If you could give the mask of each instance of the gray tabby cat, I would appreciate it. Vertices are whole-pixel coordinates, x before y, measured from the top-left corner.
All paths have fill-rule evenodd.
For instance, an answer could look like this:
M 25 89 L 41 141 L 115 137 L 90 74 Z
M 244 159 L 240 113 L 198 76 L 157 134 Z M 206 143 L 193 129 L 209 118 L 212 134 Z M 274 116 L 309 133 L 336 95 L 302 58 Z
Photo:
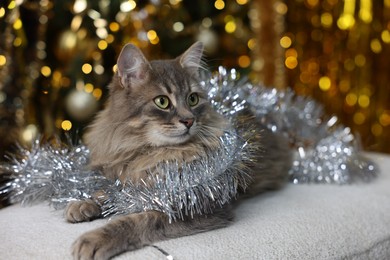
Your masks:
M 149 62 L 136 46 L 129 44 L 122 49 L 117 62 L 117 70 L 109 87 L 110 93 L 105 109 L 101 111 L 85 136 L 85 141 L 91 152 L 91 166 L 102 170 L 108 178 L 118 178 L 122 181 L 131 180 L 134 184 L 146 177 L 146 172 L 159 162 L 163 161 L 176 160 L 189 162 L 206 154 L 208 150 L 218 149 L 220 136 L 229 125 L 228 121 L 212 109 L 208 102 L 207 97 L 198 82 L 198 72 L 200 68 L 203 49 L 202 43 L 197 42 L 178 58 L 171 60 L 158 60 Z M 73 244 L 73 255 L 75 259 L 107 259 L 125 251 L 137 249 L 156 241 L 193 234 L 227 226 L 232 220 L 233 216 L 230 207 L 216 208 L 212 215 L 200 216 L 170 223 L 167 216 L 160 212 L 150 211 L 116 217 L 103 227 L 84 234 Z M 261 138 L 262 143 L 257 162 L 251 167 L 253 182 L 248 190 L 248 194 L 254 194 L 267 190 L 277 188 L 285 182 L 291 159 L 287 143 L 281 138 L 274 135 L 267 130 L 263 130 Z M 102 210 L 92 199 L 70 203 L 65 212 L 66 220 L 73 223 L 92 220 L 100 216 Z

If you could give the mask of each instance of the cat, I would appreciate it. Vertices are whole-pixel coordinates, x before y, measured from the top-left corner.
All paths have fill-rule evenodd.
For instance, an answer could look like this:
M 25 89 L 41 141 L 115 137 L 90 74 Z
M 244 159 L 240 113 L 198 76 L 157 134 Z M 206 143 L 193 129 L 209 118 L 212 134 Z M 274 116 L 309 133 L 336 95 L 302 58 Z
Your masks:
M 97 116 L 84 137 L 84 141 L 90 150 L 91 167 L 99 169 L 109 178 L 136 183 L 146 178 L 146 172 L 159 162 L 175 160 L 188 162 L 205 155 L 207 151 L 218 149 L 220 144 L 219 138 L 229 126 L 229 121 L 215 111 L 207 101 L 207 95 L 199 84 L 199 70 L 203 68 L 202 62 L 203 46 L 202 42 L 196 42 L 180 56 L 171 60 L 155 60 L 149 62 L 138 48 L 130 43 L 124 46 L 117 60 L 117 70 L 109 87 L 109 95 L 106 106 Z M 188 235 L 224 227 L 233 221 L 232 205 L 227 205 L 221 208 L 216 207 L 213 214 L 195 216 L 170 223 L 166 215 L 157 211 L 149 211 L 125 215 L 114 218 L 104 226 L 86 233 L 75 241 L 72 252 L 75 259 L 108 259 L 123 252 L 140 248 L 156 241 Z M 250 169 L 253 181 L 245 194 L 254 194 L 280 187 L 286 180 L 291 160 L 287 141 L 259 125 L 262 130 L 260 138 L 262 144 L 257 160 Z M 101 216 L 101 209 L 93 199 L 70 202 L 65 211 L 66 220 L 73 223 L 92 220 Z

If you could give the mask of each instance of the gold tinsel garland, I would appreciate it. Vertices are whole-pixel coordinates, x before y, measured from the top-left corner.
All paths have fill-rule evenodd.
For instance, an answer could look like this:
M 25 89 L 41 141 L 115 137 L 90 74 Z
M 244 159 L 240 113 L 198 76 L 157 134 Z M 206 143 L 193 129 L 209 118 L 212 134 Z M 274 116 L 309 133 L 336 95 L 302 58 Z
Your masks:
M 283 49 L 279 43 L 281 37 L 285 29 L 284 20 L 284 16 L 287 10 L 286 6 L 282 1 L 276 0 L 272 0 L 270 1 L 253 1 L 251 13 L 251 23 L 255 37 L 256 35 L 256 46 L 252 53 L 253 62 L 252 63 L 252 71 L 251 78 L 256 82 L 260 82 L 267 86 L 272 86 L 278 89 L 286 88 L 286 81 L 283 54 L 284 56 Z
M 390 54 L 390 1 L 356 0 L 341 1 L 337 0 L 320 1 L 316 0 L 307 0 L 303 1 L 290 1 L 286 2 L 288 9 L 286 16 L 286 31 L 281 39 L 280 43 L 285 49 L 285 65 L 287 69 L 288 83 L 299 94 L 313 96 L 324 105 L 329 114 L 337 114 L 344 123 L 352 128 L 354 132 L 361 135 L 364 147 L 369 150 L 385 152 L 390 152 L 390 62 L 388 58 Z

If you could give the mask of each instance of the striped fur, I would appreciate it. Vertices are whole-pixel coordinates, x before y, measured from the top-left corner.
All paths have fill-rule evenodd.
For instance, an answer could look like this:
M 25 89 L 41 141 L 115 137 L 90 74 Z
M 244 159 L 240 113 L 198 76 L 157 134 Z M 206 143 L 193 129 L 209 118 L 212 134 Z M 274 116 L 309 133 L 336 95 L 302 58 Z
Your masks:
M 139 49 L 132 45 L 125 45 L 118 59 L 118 70 L 109 86 L 110 94 L 106 107 L 99 114 L 89 128 L 84 140 L 91 152 L 91 167 L 102 169 L 106 176 L 136 183 L 145 178 L 147 169 L 152 169 L 158 162 L 175 160 L 188 162 L 206 154 L 208 150 L 218 149 L 219 137 L 228 126 L 228 122 L 212 109 L 197 81 L 198 71 L 202 66 L 201 62 L 203 47 L 201 43 L 195 43 L 181 56 L 172 60 L 147 61 Z M 188 235 L 226 226 L 233 220 L 229 205 L 224 208 L 216 209 L 213 215 L 199 216 L 182 221 L 170 223 L 163 213 L 151 211 L 128 215 L 116 218 L 103 227 L 84 234 L 73 245 L 73 255 L 75 259 L 107 259 L 122 252 L 139 248 L 159 240 Z M 285 179 L 289 157 L 286 151 L 287 145 L 264 129 L 264 148 L 259 150 L 259 160 L 254 162 L 253 169 L 254 183 L 248 192 L 253 194 L 279 186 Z M 69 204 L 64 214 L 69 222 L 89 221 L 99 217 L 101 210 L 92 199 Z M 169 97 L 170 105 L 167 109 L 160 109 L 154 101 L 159 96 Z M 190 106 L 189 98 L 194 92 L 199 96 L 199 101 L 196 105 Z

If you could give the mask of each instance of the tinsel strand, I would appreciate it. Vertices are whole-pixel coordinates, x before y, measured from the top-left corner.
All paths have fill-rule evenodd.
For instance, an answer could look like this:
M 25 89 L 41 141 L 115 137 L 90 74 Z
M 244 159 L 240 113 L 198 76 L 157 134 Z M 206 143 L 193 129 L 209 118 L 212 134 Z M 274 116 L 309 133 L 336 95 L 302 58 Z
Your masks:
M 43 201 L 50 201 L 55 208 L 62 208 L 70 201 L 86 198 L 93 198 L 102 205 L 103 217 L 152 210 L 156 210 L 164 213 L 172 220 L 182 219 L 187 216 L 212 213 L 213 209 L 224 205 L 236 197 L 239 189 L 245 190 L 251 179 L 245 166 L 253 159 L 256 149 L 260 144 L 251 141 L 251 136 L 257 134 L 251 123 L 237 117 L 241 110 L 251 109 L 259 121 L 272 131 L 286 136 L 295 152 L 293 164 L 289 172 L 292 183 L 333 183 L 344 184 L 359 180 L 368 181 L 377 174 L 376 166 L 361 155 L 357 140 L 348 128 L 338 125 L 336 116 L 327 118 L 323 113 L 322 107 L 313 100 L 296 96 L 291 90 L 279 91 L 252 84 L 245 79 L 241 79 L 236 70 L 229 71 L 221 67 L 216 75 L 202 74 L 201 84 L 207 92 L 209 100 L 215 110 L 230 119 L 232 128 L 220 138 L 220 149 L 211 152 L 204 157 L 189 163 L 169 162 L 161 162 L 156 169 L 150 169 L 151 174 L 143 182 L 135 184 L 128 182 L 124 183 L 107 179 L 100 172 L 88 170 L 89 152 L 86 146 L 53 146 L 36 141 L 30 150 L 21 148 L 19 154 L 10 165 L 1 165 L 2 172 L 11 172 L 13 179 L 0 189 L 0 194 L 8 194 L 12 202 L 20 202 L 26 204 Z M 102 194 L 97 199 L 95 194 Z
M 294 157 L 293 166 L 289 172 L 291 183 L 328 183 L 347 184 L 359 180 L 368 181 L 377 175 L 377 170 L 376 166 L 361 154 L 359 139 L 352 134 L 350 128 L 340 125 L 336 116 L 326 116 L 321 105 L 312 99 L 306 97 L 298 96 L 290 89 L 280 91 L 273 88 L 269 88 L 259 85 L 253 85 L 244 78 L 240 78 L 237 72 L 220 67 L 218 73 L 209 80 L 205 80 L 203 84 L 208 91 L 210 99 L 218 111 L 224 110 L 225 105 L 217 103 L 221 96 L 232 101 L 229 105 L 246 106 L 250 107 L 260 121 L 271 131 L 281 133 L 288 139 L 294 151 Z

